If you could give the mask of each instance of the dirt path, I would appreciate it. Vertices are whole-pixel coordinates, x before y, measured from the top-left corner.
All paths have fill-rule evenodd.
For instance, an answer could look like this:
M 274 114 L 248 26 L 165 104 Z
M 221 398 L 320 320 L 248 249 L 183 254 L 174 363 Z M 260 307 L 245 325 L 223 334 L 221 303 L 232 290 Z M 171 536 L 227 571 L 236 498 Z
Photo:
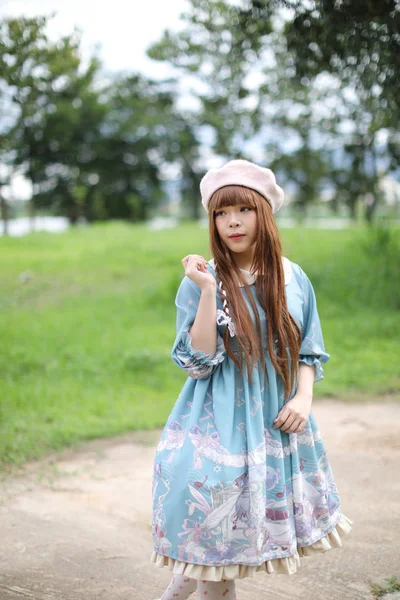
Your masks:
M 86 443 L 77 450 L 63 452 L 27 466 L 24 473 L 0 478 L 0 600 L 153 600 L 161 595 L 170 578 L 167 568 L 158 569 L 148 561 L 151 551 L 151 479 L 153 458 L 160 431 L 133 434 Z M 342 500 L 343 512 L 354 521 L 353 530 L 343 541 L 343 547 L 302 559 L 301 569 L 293 576 L 257 574 L 255 578 L 237 582 L 237 600 L 348 600 L 371 599 L 370 582 L 384 583 L 384 578 L 400 575 L 400 481 L 399 471 L 400 451 L 400 403 L 351 405 L 329 400 L 314 401 L 313 410 L 326 446 Z

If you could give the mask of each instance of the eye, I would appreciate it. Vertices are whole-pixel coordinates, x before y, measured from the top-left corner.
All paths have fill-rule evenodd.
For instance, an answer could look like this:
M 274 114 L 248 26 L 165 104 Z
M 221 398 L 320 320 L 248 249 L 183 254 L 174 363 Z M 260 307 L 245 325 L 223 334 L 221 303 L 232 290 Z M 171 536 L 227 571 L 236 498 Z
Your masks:
M 241 211 L 245 210 L 246 211 L 250 211 L 253 209 L 247 206 L 242 206 L 240 210 Z M 216 217 L 226 212 L 222 210 L 218 210 L 220 211 L 215 212 L 215 217 Z

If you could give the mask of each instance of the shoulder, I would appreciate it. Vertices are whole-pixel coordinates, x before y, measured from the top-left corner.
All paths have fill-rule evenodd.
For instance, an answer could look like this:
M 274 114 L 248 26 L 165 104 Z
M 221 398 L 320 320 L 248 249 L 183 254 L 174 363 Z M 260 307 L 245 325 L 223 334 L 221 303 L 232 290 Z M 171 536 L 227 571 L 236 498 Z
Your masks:
M 303 285 L 304 281 L 308 279 L 307 275 L 303 269 L 299 264 L 292 261 L 288 259 L 285 260 L 290 264 L 291 271 L 293 276 L 299 284 Z
M 293 267 L 291 266 L 295 263 L 293 263 L 286 257 L 282 256 L 282 261 L 284 273 L 285 282 L 285 286 L 289 284 L 292 280 L 293 276 Z
M 306 272 L 305 272 L 301 266 L 295 263 L 292 263 L 292 268 L 294 276 L 298 286 L 302 292 L 304 298 L 306 299 L 310 297 L 310 295 L 315 297 L 315 293 L 313 284 Z
M 290 261 L 293 276 L 293 280 L 297 289 L 301 291 L 304 299 L 309 298 L 310 294 L 313 295 L 315 294 L 312 282 L 302 267 L 298 264 L 292 261 Z

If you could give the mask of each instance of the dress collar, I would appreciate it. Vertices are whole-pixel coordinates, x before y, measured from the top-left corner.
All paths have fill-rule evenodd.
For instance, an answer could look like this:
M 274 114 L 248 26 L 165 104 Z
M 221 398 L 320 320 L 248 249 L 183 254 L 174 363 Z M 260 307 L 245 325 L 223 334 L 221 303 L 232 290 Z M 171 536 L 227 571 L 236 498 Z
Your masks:
M 289 259 L 282 256 L 282 261 L 283 265 L 285 282 L 285 286 L 291 281 L 292 275 L 292 271 Z M 248 285 L 252 285 L 256 280 L 256 275 L 252 274 L 249 270 L 240 269 Z M 212 267 L 215 271 L 215 260 L 211 258 L 208 262 Z M 245 286 L 239 283 L 240 288 Z

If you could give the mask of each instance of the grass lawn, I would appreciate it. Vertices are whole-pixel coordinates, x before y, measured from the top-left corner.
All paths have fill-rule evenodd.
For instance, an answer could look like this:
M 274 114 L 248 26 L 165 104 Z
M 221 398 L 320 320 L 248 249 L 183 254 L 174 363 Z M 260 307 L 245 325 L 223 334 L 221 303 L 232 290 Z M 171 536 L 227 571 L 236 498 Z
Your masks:
M 134 429 L 147 429 L 163 425 L 187 377 L 172 361 L 170 353 L 175 336 L 175 293 L 184 273 L 180 260 L 188 253 L 199 253 L 210 259 L 207 230 L 192 224 L 185 224 L 176 229 L 152 232 L 145 226 L 115 222 L 73 229 L 61 234 L 35 233 L 22 238 L 0 238 L 0 324 L 1 336 L 0 463 L 17 463 L 87 439 L 111 435 Z M 399 232 L 369 235 L 367 229 L 319 230 L 298 228 L 281 230 L 284 254 L 302 267 L 309 276 L 316 292 L 326 349 L 332 356 L 325 368 L 325 379 L 315 385 L 315 402 L 322 396 L 338 397 L 350 401 L 364 401 L 389 394 L 398 398 L 400 394 L 400 345 L 400 267 Z

